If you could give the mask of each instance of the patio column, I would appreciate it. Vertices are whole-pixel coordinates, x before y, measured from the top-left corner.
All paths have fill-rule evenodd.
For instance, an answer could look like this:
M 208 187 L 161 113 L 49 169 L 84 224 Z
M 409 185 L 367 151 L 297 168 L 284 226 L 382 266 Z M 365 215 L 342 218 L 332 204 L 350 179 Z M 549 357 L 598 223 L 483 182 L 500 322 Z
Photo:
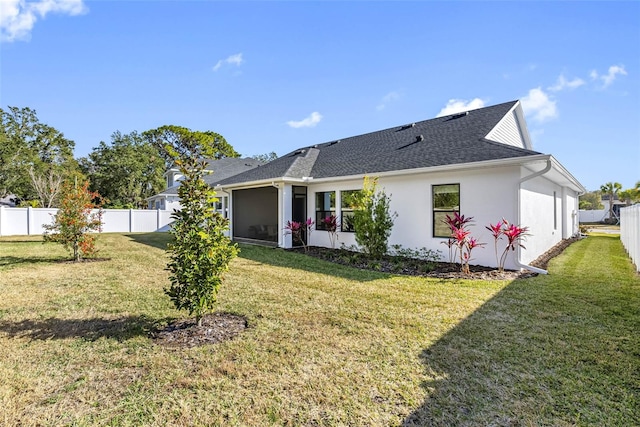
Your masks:
M 284 228 L 288 221 L 292 221 L 292 200 L 293 196 L 292 189 L 292 185 L 284 183 L 278 185 L 278 215 L 279 221 L 278 225 L 279 233 L 279 246 L 285 248 L 292 248 L 292 238 L 291 234 L 284 235 Z

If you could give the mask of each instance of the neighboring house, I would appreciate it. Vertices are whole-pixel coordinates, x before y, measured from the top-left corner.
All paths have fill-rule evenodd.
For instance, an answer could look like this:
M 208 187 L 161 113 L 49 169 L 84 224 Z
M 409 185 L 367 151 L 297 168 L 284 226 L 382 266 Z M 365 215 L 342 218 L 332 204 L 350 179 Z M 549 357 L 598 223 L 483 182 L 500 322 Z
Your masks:
M 311 216 L 317 226 L 307 239 L 310 245 L 330 247 L 328 232 L 321 230 L 317 220 L 331 214 L 336 215 L 342 224 L 338 242 L 350 245 L 356 243 L 349 219 L 353 211 L 349 203 L 349 192 L 361 189 L 364 176 L 379 177 L 379 187 L 391 196 L 391 210 L 398 213 L 390 238 L 390 244 L 399 244 L 406 248 L 426 248 L 449 253 L 443 244 L 447 239 L 447 229 L 441 220 L 455 210 L 476 220 L 471 232 L 488 246 L 474 251 L 472 263 L 490 266 L 496 265 L 492 237 L 484 226 L 504 218 L 511 222 L 529 227 L 531 235 L 526 242 L 526 250 L 518 251 L 506 267 L 516 268 L 533 260 L 557 243 L 578 233 L 578 196 L 587 190 L 552 156 L 533 151 L 520 101 L 502 104 L 301 148 L 268 163 L 217 182 L 216 189 L 229 196 L 231 234 L 235 240 L 267 244 L 287 248 L 292 247 L 292 238 L 282 231 L 289 220 L 301 221 Z
M 11 207 L 15 207 L 16 205 L 17 200 L 17 196 L 13 195 L 14 194 L 9 194 L 4 197 L 0 198 L 0 206 Z
M 618 196 L 614 194 L 613 205 L 613 211 L 614 219 L 619 221 L 620 215 L 620 209 L 626 207 L 627 205 L 626 201 L 622 200 L 619 200 Z M 603 194 L 601 197 L 601 201 L 603 205 L 603 209 L 605 213 L 603 220 L 609 219 L 610 209 L 610 194 Z
M 254 168 L 262 163 L 252 158 L 224 158 L 219 160 L 208 160 L 206 169 L 213 172 L 205 176 L 204 180 L 213 187 L 220 181 Z M 178 195 L 178 188 L 183 177 L 178 168 L 171 168 L 164 175 L 167 182 L 167 189 L 147 199 L 149 209 L 171 210 L 180 209 L 180 199 Z M 228 217 L 228 194 L 219 191 L 217 195 L 218 200 L 216 208 L 225 218 Z

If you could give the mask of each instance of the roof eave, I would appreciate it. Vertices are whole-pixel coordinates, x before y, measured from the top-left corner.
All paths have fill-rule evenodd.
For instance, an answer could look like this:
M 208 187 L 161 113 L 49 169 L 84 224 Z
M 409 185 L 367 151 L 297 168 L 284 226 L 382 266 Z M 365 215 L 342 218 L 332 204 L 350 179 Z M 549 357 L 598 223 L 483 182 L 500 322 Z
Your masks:
M 365 176 L 388 177 L 401 176 L 425 173 L 430 173 L 465 170 L 493 168 L 503 166 L 515 166 L 527 163 L 545 161 L 549 158 L 550 155 L 538 154 L 529 156 L 515 157 L 504 159 L 497 159 L 484 161 L 463 163 L 459 163 L 448 165 L 435 166 L 419 168 L 397 170 L 385 172 L 357 174 L 348 176 L 342 176 L 322 178 L 314 178 L 313 183 L 322 183 L 336 181 L 344 181 L 348 180 L 361 179 Z

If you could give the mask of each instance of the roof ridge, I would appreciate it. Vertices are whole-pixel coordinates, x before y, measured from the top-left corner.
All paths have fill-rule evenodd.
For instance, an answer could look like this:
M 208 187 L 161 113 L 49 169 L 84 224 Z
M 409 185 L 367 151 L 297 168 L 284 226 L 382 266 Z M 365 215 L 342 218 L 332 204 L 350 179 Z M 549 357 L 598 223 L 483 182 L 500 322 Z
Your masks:
M 298 150 L 303 152 L 299 154 L 304 153 L 304 156 L 296 157 L 284 174 L 284 176 L 291 177 L 297 177 L 302 178 L 306 176 L 310 176 L 313 167 L 318 157 L 320 151 L 318 148 L 310 147 L 311 148 Z

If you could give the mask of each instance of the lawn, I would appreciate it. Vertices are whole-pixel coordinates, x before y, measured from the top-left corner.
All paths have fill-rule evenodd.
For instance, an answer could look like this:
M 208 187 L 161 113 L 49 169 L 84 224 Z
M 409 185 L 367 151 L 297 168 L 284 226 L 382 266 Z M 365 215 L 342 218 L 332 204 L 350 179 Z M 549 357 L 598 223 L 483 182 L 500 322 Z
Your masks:
M 108 261 L 74 264 L 56 262 L 67 255 L 58 245 L 41 243 L 39 237 L 4 237 L 0 242 L 0 425 L 227 426 L 387 426 L 391 425 L 608 426 L 640 425 L 640 281 L 616 236 L 595 235 L 574 244 L 549 264 L 550 275 L 512 281 L 439 280 L 362 271 L 281 250 L 246 246 L 234 262 L 219 294 L 219 310 L 246 316 L 250 328 L 230 342 L 187 349 L 166 348 L 153 343 L 148 333 L 186 314 L 175 311 L 162 289 L 167 284 L 166 257 L 162 249 L 168 238 L 167 234 L 103 234 L 97 244 Z

